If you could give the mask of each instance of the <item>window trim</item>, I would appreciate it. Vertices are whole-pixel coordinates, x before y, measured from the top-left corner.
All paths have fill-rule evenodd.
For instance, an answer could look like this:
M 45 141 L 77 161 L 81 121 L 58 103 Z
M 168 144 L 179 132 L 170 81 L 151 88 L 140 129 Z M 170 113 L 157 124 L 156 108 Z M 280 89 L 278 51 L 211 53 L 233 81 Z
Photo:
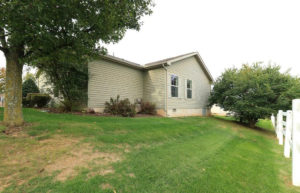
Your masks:
M 171 74 L 170 79 L 170 91 L 171 93 L 170 94 L 171 98 L 179 98 L 179 76 L 175 74 Z M 172 87 L 177 87 L 177 96 L 172 96 Z M 172 85 L 172 76 L 178 77 L 177 78 L 177 85 Z
M 190 100 L 193 99 L 193 81 L 190 79 L 186 79 L 186 98 Z M 188 97 L 188 93 L 189 89 L 191 92 L 191 98 Z M 191 81 L 191 88 L 188 88 L 188 82 Z

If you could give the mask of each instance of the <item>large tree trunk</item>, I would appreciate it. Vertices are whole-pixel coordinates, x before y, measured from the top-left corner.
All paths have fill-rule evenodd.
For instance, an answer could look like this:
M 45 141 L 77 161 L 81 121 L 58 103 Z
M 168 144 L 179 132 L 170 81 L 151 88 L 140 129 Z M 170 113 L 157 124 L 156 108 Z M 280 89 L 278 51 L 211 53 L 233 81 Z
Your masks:
M 4 117 L 4 124 L 10 127 L 20 126 L 24 123 L 22 111 L 22 74 L 23 64 L 19 64 L 19 56 L 17 52 L 9 52 L 6 56 L 6 83 L 5 96 Z

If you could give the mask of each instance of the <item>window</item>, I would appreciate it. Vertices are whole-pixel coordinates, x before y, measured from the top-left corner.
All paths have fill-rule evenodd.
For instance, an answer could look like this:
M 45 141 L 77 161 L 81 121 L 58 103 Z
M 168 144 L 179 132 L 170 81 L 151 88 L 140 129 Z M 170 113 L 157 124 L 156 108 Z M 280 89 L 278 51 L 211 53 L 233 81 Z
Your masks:
M 171 75 L 171 96 L 174 97 L 178 97 L 178 76 L 174 75 Z
M 192 98 L 192 80 L 187 80 L 187 86 L 186 84 L 187 88 L 187 92 L 186 95 L 187 93 L 187 98 L 190 99 Z

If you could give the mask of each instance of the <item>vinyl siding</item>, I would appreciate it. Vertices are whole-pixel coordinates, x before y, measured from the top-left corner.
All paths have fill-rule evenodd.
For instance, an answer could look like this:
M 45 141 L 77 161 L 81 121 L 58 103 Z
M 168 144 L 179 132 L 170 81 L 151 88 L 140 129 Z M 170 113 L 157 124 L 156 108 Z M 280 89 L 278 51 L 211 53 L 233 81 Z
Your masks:
M 165 105 L 166 83 L 166 73 L 164 69 L 162 68 L 158 68 L 160 69 L 147 70 L 149 71 L 144 72 L 144 96 L 143 100 L 149 102 L 155 103 L 157 109 L 165 109 Z
M 174 63 L 168 67 L 168 90 L 170 94 L 170 89 L 171 79 L 170 81 L 171 74 L 176 74 L 179 78 L 179 98 L 172 98 L 169 94 L 168 99 L 168 109 L 205 109 L 208 103 L 208 99 L 210 94 L 211 88 L 211 84 L 208 78 L 204 72 L 201 66 L 195 57 L 191 57 Z M 192 85 L 193 99 L 187 99 L 186 94 L 186 80 L 188 79 L 192 80 Z
M 121 99 L 128 98 L 133 103 L 137 99 L 143 99 L 143 71 L 129 67 L 112 62 L 104 60 L 96 60 L 88 64 L 89 70 L 88 95 L 88 108 L 104 108 L 105 102 L 110 100 L 110 97 L 116 98 L 119 94 Z

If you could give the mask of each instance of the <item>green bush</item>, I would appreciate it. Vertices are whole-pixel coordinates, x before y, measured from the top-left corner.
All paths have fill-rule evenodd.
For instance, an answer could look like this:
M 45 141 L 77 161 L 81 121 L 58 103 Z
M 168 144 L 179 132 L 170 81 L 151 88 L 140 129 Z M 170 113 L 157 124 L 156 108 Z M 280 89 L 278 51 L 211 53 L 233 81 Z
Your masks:
M 28 79 L 24 81 L 22 85 L 22 95 L 24 99 L 26 97 L 28 93 L 39 93 L 39 90 L 35 82 L 33 81 L 35 80 L 29 79 Z
M 48 94 L 32 93 L 28 93 L 26 97 L 25 103 L 28 104 L 28 107 L 34 107 L 36 105 L 40 108 L 44 107 L 48 104 L 51 99 L 51 98 Z
M 116 99 L 110 98 L 110 101 L 105 103 L 105 107 L 104 111 L 105 113 L 109 113 L 113 115 L 120 115 L 126 117 L 134 117 L 136 114 L 135 105 L 130 103 L 129 99 L 125 98 L 127 99 L 120 100 L 120 96 L 118 95 Z
M 141 113 L 155 115 L 156 113 L 156 105 L 154 103 L 146 102 L 142 102 L 141 105 Z
M 30 101 L 27 100 L 26 97 L 23 97 L 22 100 L 23 107 L 32 107 L 34 106 L 30 106 Z
M 251 65 L 245 64 L 239 69 L 234 67 L 226 70 L 214 83 L 214 86 L 209 99 L 210 105 L 211 106 L 215 104 L 221 107 L 226 111 L 233 112 L 236 119 L 243 123 L 247 124 L 251 127 L 255 127 L 255 125 L 259 119 L 269 118 L 273 112 L 274 114 L 279 110 L 287 110 L 292 108 L 292 99 L 299 98 L 300 96 L 300 78 L 291 76 L 289 73 L 282 73 L 279 66 L 267 65 L 263 65 L 260 63 L 255 63 Z

